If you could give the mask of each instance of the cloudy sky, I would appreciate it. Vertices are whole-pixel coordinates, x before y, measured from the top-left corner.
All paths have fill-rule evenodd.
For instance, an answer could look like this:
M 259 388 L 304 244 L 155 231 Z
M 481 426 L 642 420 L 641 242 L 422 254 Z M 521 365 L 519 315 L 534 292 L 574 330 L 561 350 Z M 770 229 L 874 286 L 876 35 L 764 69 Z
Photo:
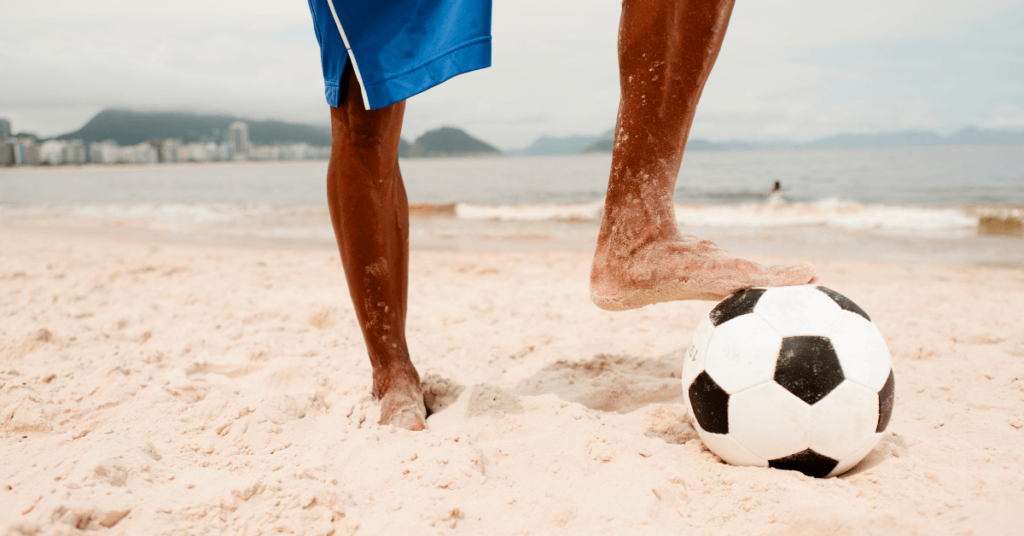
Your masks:
M 1024 0 L 859 0 L 855 2 L 823 2 L 819 0 L 739 0 L 720 56 L 701 103 L 692 135 L 713 140 L 778 137 L 801 140 L 837 133 L 930 128 L 946 133 L 968 125 L 1024 129 Z M 170 3 L 109 0 L 39 2 L 0 0 L 0 116 L 11 119 L 14 129 L 49 136 L 76 130 L 99 110 L 109 107 L 230 113 L 250 117 L 326 124 L 327 118 L 317 45 L 306 1 L 294 0 L 178 0 Z M 614 0 L 494 0 L 494 67 L 459 77 L 409 100 L 404 133 L 409 139 L 438 126 L 453 124 L 505 149 L 524 146 L 540 135 L 597 134 L 613 126 L 618 96 L 615 44 L 620 3 Z

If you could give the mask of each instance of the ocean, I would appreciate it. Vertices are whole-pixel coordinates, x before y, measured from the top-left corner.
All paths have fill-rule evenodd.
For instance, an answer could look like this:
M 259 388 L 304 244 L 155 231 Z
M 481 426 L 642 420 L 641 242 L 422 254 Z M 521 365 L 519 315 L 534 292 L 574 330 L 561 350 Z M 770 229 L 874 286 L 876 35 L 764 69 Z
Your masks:
M 686 155 L 675 193 L 678 220 L 684 231 L 710 238 L 731 250 L 756 254 L 978 265 L 1024 266 L 1024 240 L 1020 237 L 1024 202 L 1024 146 L 958 146 L 950 147 L 865 148 L 692 151 Z M 326 160 L 297 162 L 14 168 L 0 171 L 0 224 L 42 225 L 64 229 L 159 235 L 171 238 L 226 243 L 266 243 L 286 247 L 332 247 L 333 239 L 325 209 Z M 606 154 L 529 157 L 496 157 L 401 160 L 401 168 L 415 216 L 411 232 L 414 248 L 493 249 L 592 248 L 612 158 Z M 782 183 L 781 198 L 770 199 L 768 193 L 775 180 Z

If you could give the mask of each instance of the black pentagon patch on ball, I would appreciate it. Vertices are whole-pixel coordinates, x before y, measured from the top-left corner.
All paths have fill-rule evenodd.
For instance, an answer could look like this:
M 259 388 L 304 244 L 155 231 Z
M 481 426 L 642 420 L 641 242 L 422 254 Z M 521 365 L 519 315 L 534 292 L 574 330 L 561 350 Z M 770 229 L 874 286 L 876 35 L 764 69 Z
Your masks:
M 721 301 L 708 315 L 714 327 L 739 316 L 752 313 L 760 297 L 765 293 L 766 289 L 746 289 L 735 293 Z
M 894 397 L 894 389 L 895 385 L 894 374 L 892 368 L 886 382 L 878 394 L 879 410 L 879 416 L 876 428 L 876 434 L 885 431 L 890 420 L 893 407 Z
M 810 449 L 807 449 L 798 453 L 779 459 L 769 461 L 769 467 L 784 470 L 794 470 L 815 478 L 824 478 L 838 465 L 839 461 L 830 458 L 817 453 Z
M 818 286 L 816 289 L 827 295 L 843 309 L 859 315 L 871 322 L 871 320 L 867 313 L 851 300 L 843 295 L 826 287 Z
M 827 337 L 815 336 L 784 337 L 774 375 L 775 381 L 808 404 L 812 405 L 825 396 L 843 382 L 845 378 L 840 362 L 831 342 Z
M 729 433 L 728 420 L 728 409 L 729 395 L 709 376 L 707 372 L 703 371 L 695 379 L 688 389 L 688 394 L 695 419 L 704 431 L 717 434 L 725 434 Z

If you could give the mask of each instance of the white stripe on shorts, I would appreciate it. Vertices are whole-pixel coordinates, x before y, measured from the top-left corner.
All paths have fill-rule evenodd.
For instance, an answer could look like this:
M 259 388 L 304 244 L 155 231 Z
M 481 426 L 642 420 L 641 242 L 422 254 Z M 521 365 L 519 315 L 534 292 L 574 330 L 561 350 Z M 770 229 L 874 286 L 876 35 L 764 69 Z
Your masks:
M 334 5 L 333 0 L 328 0 L 329 6 L 347 51 L 349 58 L 352 63 L 354 73 L 359 83 L 366 110 L 370 110 L 370 105 L 367 93 L 356 60 L 344 30 L 337 15 Z M 339 88 L 339 91 L 347 91 L 347 88 Z

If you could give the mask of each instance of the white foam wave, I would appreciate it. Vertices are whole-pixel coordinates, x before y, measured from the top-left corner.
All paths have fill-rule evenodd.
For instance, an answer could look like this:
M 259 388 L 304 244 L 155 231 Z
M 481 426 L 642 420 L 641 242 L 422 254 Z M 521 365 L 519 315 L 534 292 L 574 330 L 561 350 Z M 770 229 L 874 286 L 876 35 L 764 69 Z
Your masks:
M 938 208 L 873 205 L 831 199 L 810 203 L 786 203 L 778 202 L 759 204 L 754 203 L 723 205 L 676 205 L 677 220 L 682 225 L 700 227 L 761 227 L 816 226 L 855 230 L 920 230 L 925 231 L 976 227 L 979 219 L 959 208 Z M 460 203 L 455 206 L 455 215 L 461 219 L 490 219 L 504 221 L 584 220 L 600 220 L 603 205 L 599 203 L 577 204 L 491 205 Z
M 676 205 L 677 221 L 684 226 L 701 227 L 751 227 L 819 226 L 849 230 L 901 230 L 934 231 L 977 227 L 980 218 L 993 211 L 984 207 L 942 208 L 872 205 L 831 199 L 810 203 L 757 203 L 722 205 Z M 283 225 L 296 217 L 303 222 L 304 209 L 300 207 L 278 207 L 262 204 L 116 204 L 110 205 L 52 206 L 0 206 L 0 218 L 66 218 L 90 220 L 130 221 L 173 228 L 193 226 L 229 225 L 235 222 L 259 223 L 267 225 Z M 604 204 L 597 202 L 572 204 L 489 205 L 465 203 L 455 204 L 455 217 L 462 220 L 490 220 L 514 222 L 573 221 L 600 221 Z M 318 210 L 314 216 L 322 216 Z
M 887 230 L 937 230 L 975 227 L 978 223 L 977 217 L 969 216 L 962 209 L 872 205 L 830 199 L 812 203 L 746 204 L 734 205 L 677 205 L 677 218 L 681 224 L 690 226 L 741 227 L 821 226 L 854 230 L 882 229 Z
M 603 207 L 603 202 L 584 204 L 535 204 L 513 205 L 485 205 L 465 203 L 458 203 L 455 207 L 455 214 L 458 219 L 489 219 L 503 221 L 546 221 L 569 220 L 596 220 L 600 218 Z

